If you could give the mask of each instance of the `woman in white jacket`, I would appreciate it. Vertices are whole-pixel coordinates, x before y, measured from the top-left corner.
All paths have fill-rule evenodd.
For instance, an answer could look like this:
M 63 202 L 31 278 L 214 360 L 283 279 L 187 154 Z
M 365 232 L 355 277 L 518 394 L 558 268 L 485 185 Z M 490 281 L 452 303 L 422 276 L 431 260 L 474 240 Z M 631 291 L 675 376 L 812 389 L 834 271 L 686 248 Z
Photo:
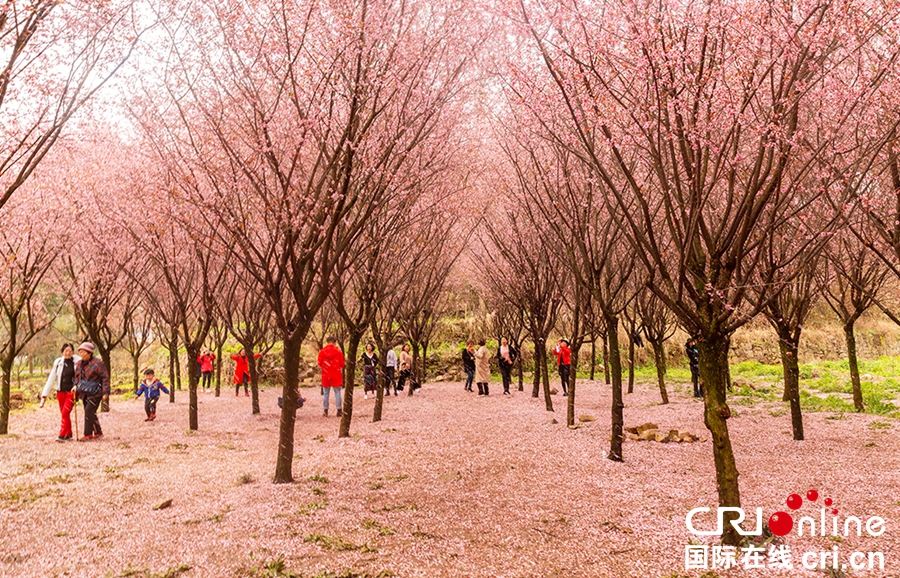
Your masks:
M 75 371 L 74 348 L 71 344 L 67 343 L 61 348 L 62 356 L 56 359 L 42 393 L 41 407 L 45 403 L 52 390 L 56 390 L 56 395 L 61 415 L 61 426 L 58 441 L 67 441 L 72 439 L 72 426 L 70 414 L 74 405 L 75 384 L 73 383 Z

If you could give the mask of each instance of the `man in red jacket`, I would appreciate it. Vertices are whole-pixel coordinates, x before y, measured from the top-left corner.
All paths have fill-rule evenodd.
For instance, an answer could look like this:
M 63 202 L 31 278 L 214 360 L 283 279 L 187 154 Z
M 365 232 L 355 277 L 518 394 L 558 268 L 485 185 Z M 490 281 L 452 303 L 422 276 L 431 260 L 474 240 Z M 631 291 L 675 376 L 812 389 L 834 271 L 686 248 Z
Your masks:
M 317 362 L 321 369 L 322 377 L 324 416 L 328 417 L 329 405 L 329 391 L 334 391 L 336 409 L 338 417 L 342 416 L 342 395 L 343 369 L 345 365 L 344 355 L 336 345 L 336 338 L 330 336 L 326 340 L 326 346 L 319 352 Z

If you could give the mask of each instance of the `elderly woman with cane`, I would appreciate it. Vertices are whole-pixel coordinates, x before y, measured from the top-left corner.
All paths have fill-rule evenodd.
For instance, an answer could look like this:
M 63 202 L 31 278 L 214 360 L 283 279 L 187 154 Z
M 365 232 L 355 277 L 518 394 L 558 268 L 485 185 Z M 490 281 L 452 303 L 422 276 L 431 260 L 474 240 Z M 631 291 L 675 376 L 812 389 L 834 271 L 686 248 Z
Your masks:
M 76 396 L 83 401 L 85 414 L 83 441 L 98 439 L 103 436 L 97 413 L 102 397 L 110 394 L 110 377 L 107 369 L 101 360 L 94 357 L 94 345 L 89 342 L 84 342 L 77 348 L 80 359 L 75 365 L 75 372 L 74 381 L 76 388 Z

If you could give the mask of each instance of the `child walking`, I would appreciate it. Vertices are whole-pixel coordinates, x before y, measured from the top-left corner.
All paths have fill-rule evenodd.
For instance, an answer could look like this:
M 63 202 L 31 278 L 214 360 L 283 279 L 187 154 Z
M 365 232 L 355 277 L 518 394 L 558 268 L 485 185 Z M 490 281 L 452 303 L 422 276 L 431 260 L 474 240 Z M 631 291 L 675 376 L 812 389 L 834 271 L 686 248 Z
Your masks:
M 144 372 L 144 379 L 139 388 L 135 399 L 139 398 L 143 395 L 146 395 L 145 402 L 145 411 L 147 415 L 146 421 L 151 421 L 155 420 L 156 414 L 156 408 L 160 395 L 161 391 L 169 395 L 169 390 L 156 378 L 153 369 L 146 369 Z

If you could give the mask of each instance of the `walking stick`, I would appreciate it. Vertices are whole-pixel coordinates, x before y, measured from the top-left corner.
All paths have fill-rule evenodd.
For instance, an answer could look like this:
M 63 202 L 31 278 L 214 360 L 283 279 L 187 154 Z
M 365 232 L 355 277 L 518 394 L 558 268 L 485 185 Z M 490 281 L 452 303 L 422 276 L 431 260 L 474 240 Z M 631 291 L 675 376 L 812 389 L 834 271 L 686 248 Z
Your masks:
M 79 441 L 78 431 L 77 402 L 77 394 L 73 394 L 73 401 L 74 423 L 75 437 L 75 441 Z

